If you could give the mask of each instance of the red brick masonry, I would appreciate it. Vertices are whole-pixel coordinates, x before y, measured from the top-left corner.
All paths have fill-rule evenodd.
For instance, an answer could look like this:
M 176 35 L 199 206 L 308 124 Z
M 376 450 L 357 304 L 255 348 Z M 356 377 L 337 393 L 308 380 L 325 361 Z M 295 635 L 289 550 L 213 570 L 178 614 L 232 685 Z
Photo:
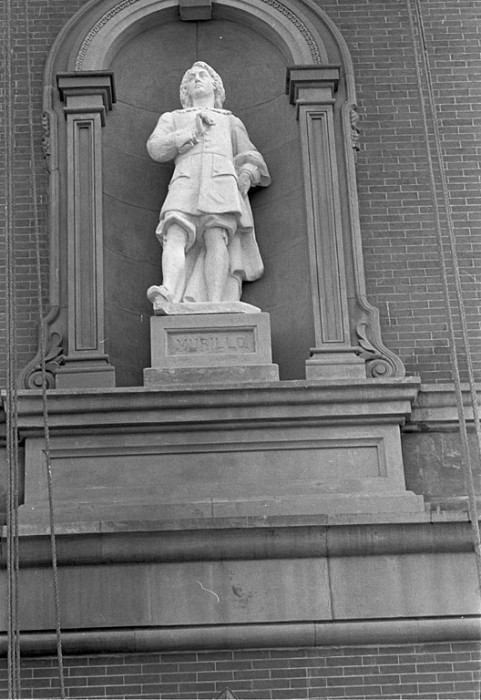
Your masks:
M 293 649 L 262 649 L 235 651 L 101 655 L 64 658 L 67 698 L 131 698 L 213 700 L 227 687 L 241 700 L 281 699 L 354 698 L 358 700 L 407 698 L 480 700 L 480 676 L 481 642 L 454 642 L 433 644 L 390 646 L 337 647 Z M 22 698 L 59 698 L 56 658 L 25 658 L 22 665 Z M 0 668 L 0 698 L 7 698 L 7 675 L 6 660 L 2 658 Z

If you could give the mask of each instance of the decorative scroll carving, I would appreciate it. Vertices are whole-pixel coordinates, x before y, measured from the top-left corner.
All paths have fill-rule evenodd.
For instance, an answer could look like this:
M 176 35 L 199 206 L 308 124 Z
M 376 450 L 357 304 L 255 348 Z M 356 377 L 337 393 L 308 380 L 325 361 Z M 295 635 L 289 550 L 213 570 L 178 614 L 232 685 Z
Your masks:
M 397 356 L 382 345 L 382 351 L 373 344 L 369 339 L 367 335 L 368 323 L 362 322 L 357 325 L 356 330 L 359 346 L 361 350 L 358 354 L 366 363 L 366 373 L 368 378 L 387 378 L 403 376 L 404 374 L 402 364 Z
M 140 1 L 138 0 L 122 0 L 101 17 L 91 29 L 86 36 L 80 48 L 76 59 L 75 68 L 76 71 L 83 70 L 83 65 L 90 45 L 100 30 L 114 17 L 125 9 Z M 322 62 L 319 50 L 315 41 L 307 27 L 295 13 L 284 5 L 278 0 L 260 0 L 273 8 L 289 20 L 299 31 L 305 40 L 312 57 L 313 63 L 320 66 Z
M 50 335 L 45 357 L 45 369 L 47 389 L 55 388 L 55 374 L 64 361 L 63 339 L 60 332 L 53 331 Z M 29 389 L 41 389 L 43 381 L 42 364 L 38 352 L 32 363 L 26 369 L 22 377 L 22 383 L 24 388 Z
M 350 112 L 351 136 L 352 147 L 356 155 L 360 148 L 360 134 L 359 121 L 360 117 L 356 107 L 354 106 Z
M 50 118 L 48 112 L 43 112 L 42 117 L 42 126 L 43 130 L 42 143 L 42 149 L 45 160 L 46 160 L 47 168 L 49 167 L 50 158 L 51 154 L 51 141 Z

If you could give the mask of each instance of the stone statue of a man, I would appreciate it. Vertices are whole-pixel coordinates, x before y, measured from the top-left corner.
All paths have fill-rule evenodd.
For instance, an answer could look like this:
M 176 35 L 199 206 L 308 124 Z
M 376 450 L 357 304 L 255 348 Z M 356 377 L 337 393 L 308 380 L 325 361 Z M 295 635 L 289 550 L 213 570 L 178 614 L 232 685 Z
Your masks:
M 162 246 L 162 285 L 150 287 L 147 294 L 155 307 L 169 302 L 231 302 L 240 300 L 243 280 L 256 280 L 263 274 L 263 265 L 255 237 L 253 219 L 247 194 L 251 186 L 268 186 L 270 178 L 264 159 L 251 142 L 242 122 L 229 111 L 222 109 L 225 93 L 220 76 L 206 63 L 198 61 L 184 75 L 180 88 L 180 98 L 183 109 L 162 114 L 147 144 L 148 153 L 156 162 L 175 161 L 175 168 L 161 212 L 156 233 Z

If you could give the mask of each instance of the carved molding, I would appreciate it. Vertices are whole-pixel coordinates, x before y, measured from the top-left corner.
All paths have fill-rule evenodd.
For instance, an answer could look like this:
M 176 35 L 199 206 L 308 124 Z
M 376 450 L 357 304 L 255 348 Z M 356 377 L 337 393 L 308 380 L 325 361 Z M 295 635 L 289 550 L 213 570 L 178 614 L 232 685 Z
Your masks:
M 78 71 L 83 70 L 83 65 L 90 46 L 95 37 L 108 22 L 125 9 L 140 1 L 138 0 L 123 0 L 102 16 L 100 20 L 92 27 L 86 36 L 78 53 L 74 69 Z
M 234 1 L 218 0 L 213 7 L 214 16 L 222 17 L 226 8 L 230 17 L 233 9 L 245 15 L 251 15 L 257 25 L 265 25 L 272 33 L 272 27 L 276 25 L 277 33 L 292 53 L 292 63 L 309 63 L 320 65 L 327 62 L 327 54 L 321 39 L 308 24 L 307 20 L 278 0 L 240 0 Z M 103 68 L 108 62 L 106 58 L 109 48 L 109 43 L 126 30 L 128 26 L 162 11 L 177 9 L 179 3 L 173 0 L 122 0 L 101 15 L 87 31 L 76 53 L 72 67 L 75 71 L 82 71 Z
M 311 54 L 313 63 L 320 65 L 322 62 L 321 55 L 317 46 L 311 34 L 306 26 L 294 12 L 277 0 L 260 0 L 263 2 L 272 7 L 287 18 L 291 22 L 293 23 L 300 32 L 309 47 Z
M 170 651 L 175 647 L 193 651 L 202 650 L 267 648 L 274 647 L 310 647 L 385 644 L 387 639 L 391 645 L 450 642 L 454 639 L 481 641 L 481 624 L 478 616 L 448 616 L 440 615 L 434 618 L 419 617 L 415 620 L 397 617 L 382 619 L 351 621 L 328 621 L 243 624 L 173 627 L 132 627 L 124 629 L 63 630 L 62 634 L 65 653 L 77 654 L 118 653 L 119 648 L 134 649 L 140 653 Z M 21 647 L 29 655 L 54 655 L 56 650 L 56 635 L 45 631 L 30 633 L 21 631 Z M 7 634 L 0 636 L 0 650 L 5 656 L 7 652 Z M 399 525 L 395 524 L 395 537 L 398 537 Z M 378 525 L 376 531 L 376 539 L 380 538 Z M 469 536 L 467 532 L 463 534 L 467 542 Z M 443 552 L 447 544 L 443 539 Z M 433 530 L 433 525 L 429 524 L 429 530 Z

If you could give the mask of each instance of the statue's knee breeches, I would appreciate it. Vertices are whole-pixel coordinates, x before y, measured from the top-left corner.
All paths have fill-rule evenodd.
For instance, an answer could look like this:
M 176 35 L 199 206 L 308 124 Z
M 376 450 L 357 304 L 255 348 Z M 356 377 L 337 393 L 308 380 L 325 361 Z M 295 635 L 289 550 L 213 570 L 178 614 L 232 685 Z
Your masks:
M 162 243 L 164 250 L 169 248 L 176 247 L 174 248 L 180 247 L 185 250 L 187 247 L 189 236 L 187 231 L 183 227 L 176 223 L 172 223 L 164 232 L 162 238 Z
M 196 242 L 200 242 L 204 239 L 207 232 L 214 229 L 219 229 L 225 232 L 222 235 L 226 237 L 227 244 L 236 231 L 237 227 L 237 218 L 235 214 L 228 213 L 208 214 L 195 215 L 177 211 L 170 210 L 163 213 L 156 232 L 161 244 L 165 247 L 168 236 L 171 229 L 179 229 L 183 230 L 186 236 L 185 250 L 188 251 Z

